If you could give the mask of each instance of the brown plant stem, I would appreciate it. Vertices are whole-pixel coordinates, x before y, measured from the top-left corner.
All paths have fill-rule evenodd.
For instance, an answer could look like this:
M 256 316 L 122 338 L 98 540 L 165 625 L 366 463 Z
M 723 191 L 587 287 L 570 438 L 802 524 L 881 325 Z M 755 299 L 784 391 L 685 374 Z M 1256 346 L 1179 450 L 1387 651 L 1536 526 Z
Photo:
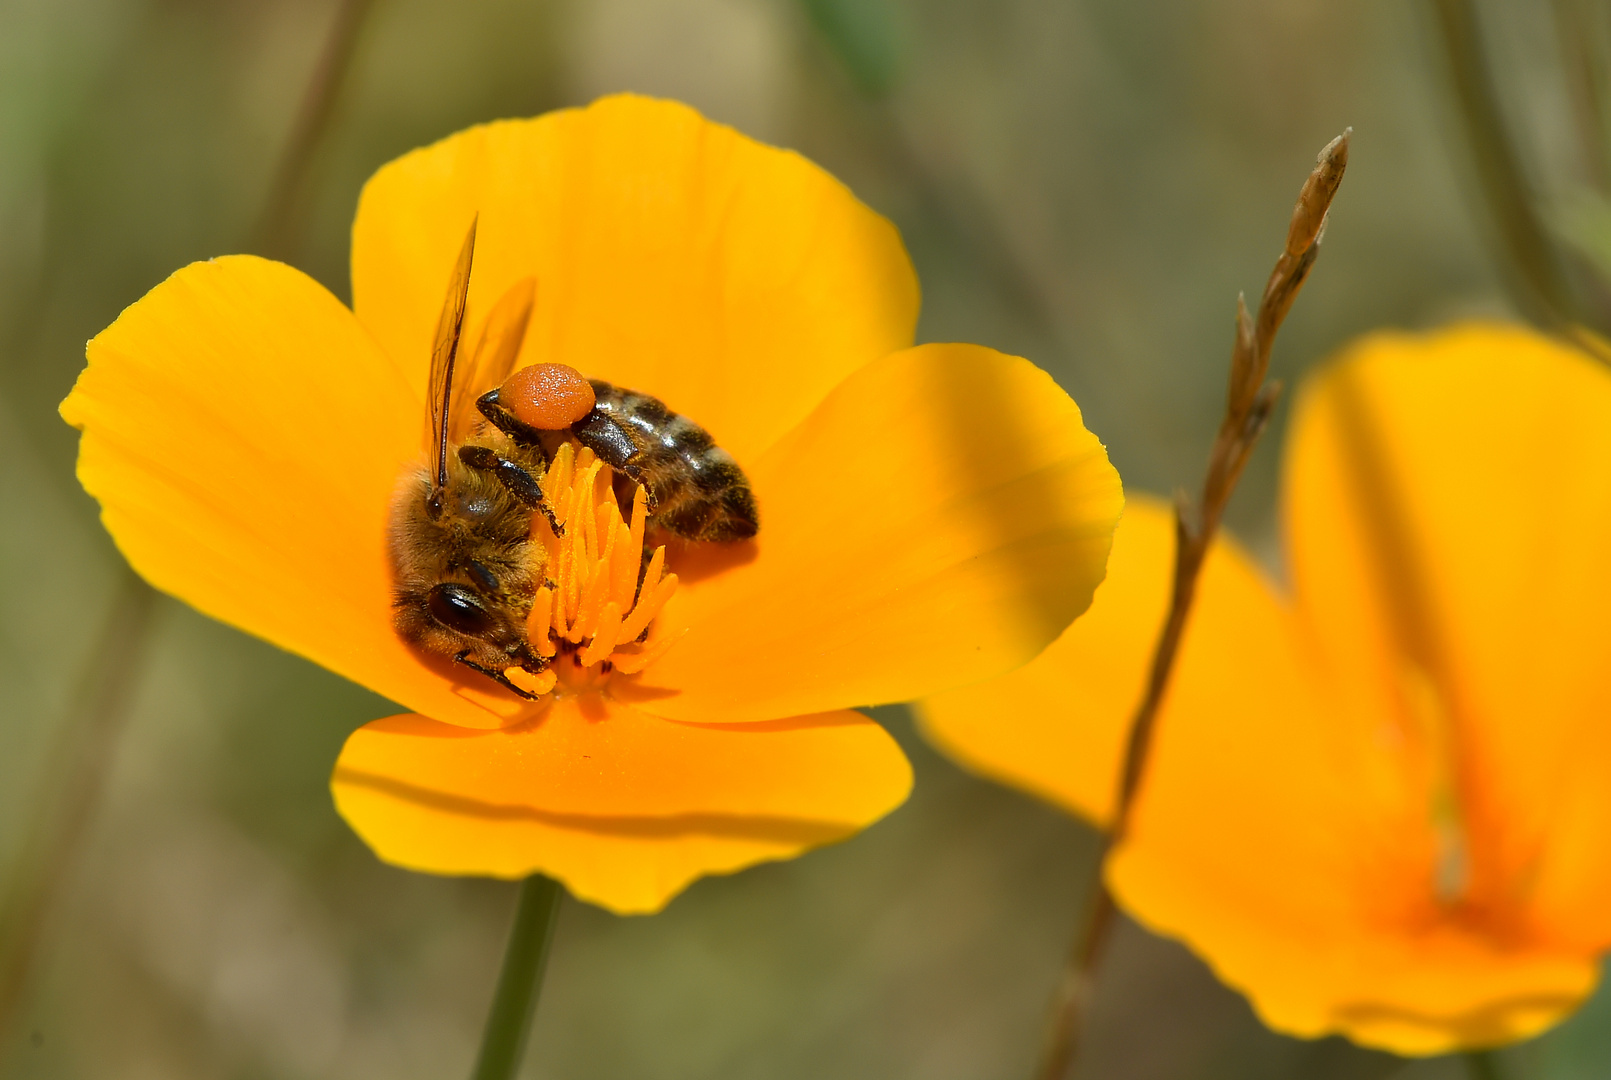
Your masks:
M 967 171 L 938 151 L 938 143 L 917 133 L 891 94 L 898 79 L 896 47 L 878 36 L 887 29 L 887 0 L 863 3 L 861 20 L 843 17 L 857 4 L 831 0 L 800 0 L 800 5 L 819 31 L 830 53 L 854 83 L 868 154 L 883 161 L 908 190 L 920 215 L 933 221 L 966 249 L 970 264 L 977 267 L 1000 299 L 1038 334 L 1056 343 L 1064 338 L 1059 315 L 1062 306 L 1050 267 L 1009 232 L 984 192 L 966 176 Z M 867 63 L 877 57 L 885 67 L 869 72 Z
M 1512 272 L 1507 276 L 1522 308 L 1545 326 L 1557 326 L 1574 321 L 1575 307 L 1556 249 L 1541 219 L 1495 93 L 1473 0 L 1430 0 L 1445 48 L 1449 75 L 1461 113 L 1481 189 L 1497 229 L 1500 245 Z
M 252 234 L 251 250 L 269 257 L 288 258 L 293 254 L 305 210 L 303 192 L 312 163 L 330 123 L 373 0 L 339 0 L 325 44 L 311 74 L 268 193 L 262 214 Z
M 59 779 L 44 794 L 0 906 L 0 1031 L 5 1031 L 21 999 L 38 952 L 40 930 L 73 865 L 73 856 L 92 821 L 113 757 L 113 750 L 137 687 L 157 598 L 157 593 L 125 565 L 100 635 L 92 649 L 66 716 L 57 760 L 48 772 Z
M 143 665 L 158 594 L 125 564 L 113 593 L 108 619 L 88 658 L 74 698 L 62 722 L 61 751 L 47 774 L 53 777 L 0 898 L 0 1035 L 8 1030 L 24 994 L 38 954 L 48 916 L 66 884 L 83 837 L 87 834 Z M 308 84 L 292 133 L 283 153 L 257 233 L 266 250 L 287 249 L 300 225 L 295 214 L 296 198 L 315 153 L 324 136 L 359 33 L 374 0 L 341 0 L 328 40 Z
M 1158 716 L 1194 599 L 1200 572 L 1226 507 L 1279 398 L 1280 383 L 1265 383 L 1274 339 L 1318 257 L 1329 209 L 1347 166 L 1351 128 L 1323 148 L 1294 208 L 1284 249 L 1267 282 L 1256 316 L 1250 317 L 1243 297 L 1239 297 L 1225 413 L 1212 447 L 1201 495 L 1194 507 L 1182 493 L 1176 498 L 1176 551 L 1170 607 L 1155 647 L 1144 694 L 1131 722 L 1113 816 L 1097 855 L 1094 891 L 1080 922 L 1057 990 L 1037 1072 L 1037 1080 L 1062 1080 L 1077 1058 L 1082 1030 L 1102 954 L 1118 910 L 1101 871 L 1107 856 L 1126 837 L 1156 731 Z

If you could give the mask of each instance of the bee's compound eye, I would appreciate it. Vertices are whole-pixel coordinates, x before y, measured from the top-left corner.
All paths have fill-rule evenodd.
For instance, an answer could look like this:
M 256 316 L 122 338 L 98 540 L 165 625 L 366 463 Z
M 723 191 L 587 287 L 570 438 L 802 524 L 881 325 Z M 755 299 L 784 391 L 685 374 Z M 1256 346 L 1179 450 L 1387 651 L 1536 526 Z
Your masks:
M 474 591 L 465 586 L 452 583 L 443 583 L 435 586 L 428 592 L 427 607 L 432 617 L 444 626 L 468 636 L 480 636 L 490 628 L 490 618 Z
M 544 363 L 525 367 L 516 372 L 498 389 L 498 400 L 522 423 L 540 430 L 561 430 L 582 419 L 595 407 L 595 394 L 591 384 L 575 369 L 564 364 Z

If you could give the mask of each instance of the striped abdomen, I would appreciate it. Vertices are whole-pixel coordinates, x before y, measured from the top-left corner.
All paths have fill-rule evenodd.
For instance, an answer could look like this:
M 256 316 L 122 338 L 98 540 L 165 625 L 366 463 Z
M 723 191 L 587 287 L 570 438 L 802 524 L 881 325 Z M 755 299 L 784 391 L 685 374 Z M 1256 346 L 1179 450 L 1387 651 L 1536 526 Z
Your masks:
M 654 397 L 597 380 L 590 380 L 597 400 L 592 411 L 570 429 L 579 442 L 605 462 L 643 486 L 649 495 L 651 517 L 663 529 L 692 540 L 722 542 L 746 540 L 756 534 L 758 522 L 753 495 L 742 470 L 727 452 L 715 444 L 708 432 L 687 418 L 674 413 Z

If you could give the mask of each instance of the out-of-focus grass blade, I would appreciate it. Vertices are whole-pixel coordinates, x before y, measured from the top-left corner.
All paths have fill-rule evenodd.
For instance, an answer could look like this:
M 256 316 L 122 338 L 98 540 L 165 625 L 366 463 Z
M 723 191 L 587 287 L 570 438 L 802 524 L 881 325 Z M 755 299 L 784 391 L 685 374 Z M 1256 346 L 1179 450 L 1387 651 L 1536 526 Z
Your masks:
M 812 23 L 847 70 L 861 91 L 872 98 L 882 96 L 892 89 L 899 75 L 900 46 L 895 14 L 888 0 L 799 0 Z
M 1611 291 L 1611 201 L 1589 188 L 1579 188 L 1548 208 L 1546 220 L 1556 236 L 1586 259 L 1604 286 Z

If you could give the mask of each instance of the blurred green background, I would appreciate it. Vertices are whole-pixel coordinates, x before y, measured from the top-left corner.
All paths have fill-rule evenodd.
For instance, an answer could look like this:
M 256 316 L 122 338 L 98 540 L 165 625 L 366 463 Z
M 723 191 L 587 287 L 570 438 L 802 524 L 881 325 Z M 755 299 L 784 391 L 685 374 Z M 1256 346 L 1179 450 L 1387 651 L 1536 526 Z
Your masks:
M 278 252 L 346 297 L 347 232 L 360 183 L 384 160 L 480 120 L 535 113 L 621 89 L 678 97 L 758 138 L 803 150 L 901 226 L 926 289 L 920 340 L 974 340 L 1034 358 L 1076 396 L 1133 490 L 1194 485 L 1219 412 L 1235 293 L 1260 290 L 1314 152 L 1349 124 L 1355 149 L 1320 263 L 1275 352 L 1275 374 L 1291 379 L 1358 332 L 1507 311 L 1426 9 L 1383 0 L 374 0 L 291 218 L 297 238 Z M 33 976 L 0 1043 L 0 1075 L 21 1078 L 436 1078 L 467 1075 L 515 895 L 509 883 L 420 877 L 379 865 L 333 814 L 325 778 L 344 735 L 389 705 L 309 665 L 161 599 L 123 723 L 89 733 L 73 723 L 121 565 L 72 475 L 76 437 L 54 414 L 82 363 L 83 342 L 184 262 L 249 248 L 304 91 L 340 5 L 333 0 L 0 0 L 0 867 L 16 866 L 39 808 L 76 798 L 66 778 L 87 761 L 107 769 L 41 930 Z M 1088 829 L 1026 798 L 965 775 L 915 741 L 904 709 L 878 712 L 911 752 L 919 777 L 911 803 L 857 839 L 798 860 L 699 883 L 657 918 L 621 919 L 567 900 L 525 1076 L 549 1078 L 972 1078 L 1026 1076 L 1094 847 Z M 1459 1061 L 1407 1062 L 1333 1040 L 1309 1044 L 1272 1035 L 1183 948 L 1125 925 L 1109 955 L 1081 1076 L 1123 1079 L 1459 1077 Z M 1507 108 L 1545 182 L 1569 191 L 1573 173 L 1549 4 L 1487 4 Z M 1563 1028 L 1502 1057 L 1514 1077 L 1574 1080 L 1611 1075 L 1611 996 L 1603 995 Z M 1277 426 L 1238 495 L 1231 524 L 1272 561 Z

